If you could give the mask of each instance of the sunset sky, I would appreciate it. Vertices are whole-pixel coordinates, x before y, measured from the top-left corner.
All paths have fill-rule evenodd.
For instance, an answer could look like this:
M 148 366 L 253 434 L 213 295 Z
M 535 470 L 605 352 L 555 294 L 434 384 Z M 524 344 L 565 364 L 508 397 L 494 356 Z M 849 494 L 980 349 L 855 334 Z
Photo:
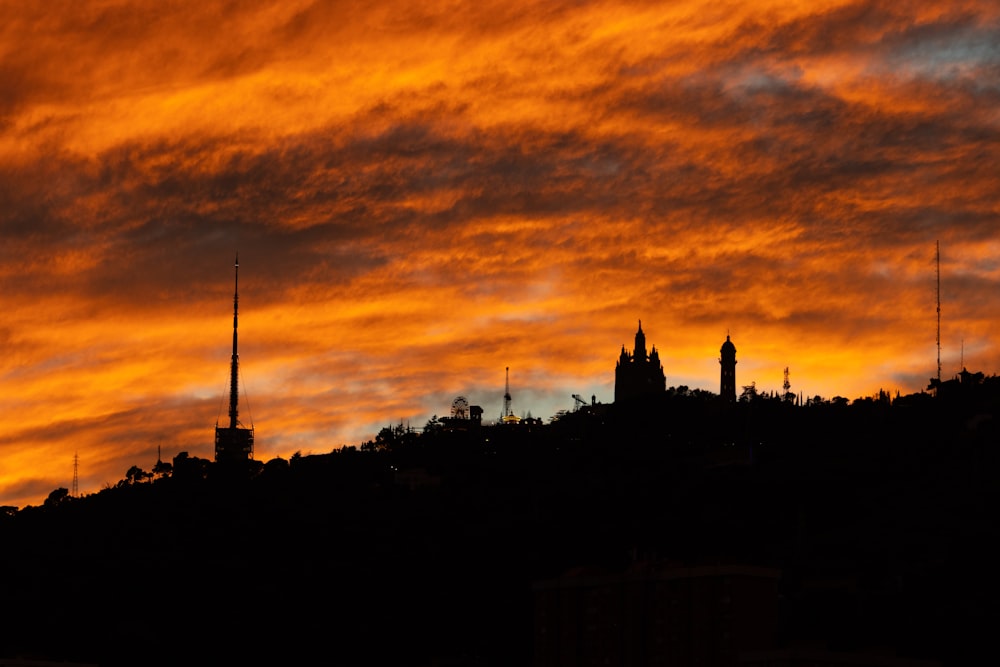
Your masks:
M 40 504 L 55 487 L 70 487 L 77 453 L 81 494 L 118 482 L 132 464 L 147 469 L 181 451 L 211 459 L 215 421 L 225 422 L 231 336 L 234 255 L 240 259 L 241 418 L 257 427 L 256 459 L 321 452 L 370 439 L 386 424 L 421 426 L 462 394 L 491 420 L 499 417 L 508 365 L 514 413 L 544 418 L 573 407 L 572 393 L 612 402 L 615 363 L 623 343 L 630 349 L 638 321 L 661 355 L 668 384 L 719 391 L 718 351 L 728 332 L 738 349 L 737 384 L 779 391 L 786 365 L 795 394 L 849 397 L 923 390 L 936 372 L 935 243 L 940 241 L 942 367 L 946 378 L 966 367 L 992 375 L 1000 368 L 1000 4 L 991 1 L 544 2 L 224 2 L 0 1 L 0 505 Z

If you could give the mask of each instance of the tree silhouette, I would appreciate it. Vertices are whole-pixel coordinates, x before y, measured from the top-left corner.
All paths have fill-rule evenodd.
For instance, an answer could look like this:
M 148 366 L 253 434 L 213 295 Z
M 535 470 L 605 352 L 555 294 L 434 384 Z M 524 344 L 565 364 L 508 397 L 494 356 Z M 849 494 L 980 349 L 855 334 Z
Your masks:
M 70 499 L 70 497 L 68 489 L 60 487 L 52 491 L 44 501 L 43 506 L 49 508 L 56 507 L 65 503 Z
M 170 478 L 173 471 L 173 467 L 171 463 L 158 460 L 154 465 L 151 472 L 156 480 Z
M 145 471 L 137 465 L 132 465 L 125 474 L 125 480 L 128 485 L 135 485 L 152 479 L 153 474 Z

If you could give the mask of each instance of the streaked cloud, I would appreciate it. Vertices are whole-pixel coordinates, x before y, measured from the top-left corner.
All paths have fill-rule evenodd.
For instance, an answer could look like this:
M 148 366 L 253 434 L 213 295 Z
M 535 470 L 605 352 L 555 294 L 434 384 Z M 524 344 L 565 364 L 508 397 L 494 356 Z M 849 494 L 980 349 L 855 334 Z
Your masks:
M 505 367 L 510 367 L 515 410 L 543 417 L 572 406 L 571 392 L 612 401 L 614 361 L 640 319 L 664 362 L 669 384 L 718 389 L 717 350 L 729 330 L 739 350 L 738 382 L 776 390 L 788 365 L 795 392 L 854 397 L 884 390 L 919 391 L 935 371 L 934 244 L 941 241 L 944 368 L 957 372 L 962 348 L 967 367 L 995 374 L 1000 364 L 995 327 L 999 296 L 1000 9 L 988 2 L 775 1 L 751 3 L 539 2 L 515 3 L 196 3 L 69 2 L 0 5 L 0 305 L 0 503 L 36 503 L 71 479 L 73 454 L 79 452 L 83 492 L 120 479 L 127 467 L 184 452 L 208 457 L 228 372 L 233 255 L 241 253 L 241 363 L 262 458 L 360 443 L 391 421 L 421 425 L 461 394 L 499 415 Z

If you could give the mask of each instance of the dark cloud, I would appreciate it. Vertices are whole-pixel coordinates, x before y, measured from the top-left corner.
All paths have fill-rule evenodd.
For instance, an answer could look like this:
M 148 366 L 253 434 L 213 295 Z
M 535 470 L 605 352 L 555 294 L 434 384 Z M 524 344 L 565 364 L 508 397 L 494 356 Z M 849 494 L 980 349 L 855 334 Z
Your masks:
M 5 488 L 4 497 L 16 499 L 28 498 L 32 499 L 31 504 L 37 506 L 41 505 L 51 492 L 59 488 L 68 489 L 71 483 L 61 479 L 25 478 L 16 483 Z

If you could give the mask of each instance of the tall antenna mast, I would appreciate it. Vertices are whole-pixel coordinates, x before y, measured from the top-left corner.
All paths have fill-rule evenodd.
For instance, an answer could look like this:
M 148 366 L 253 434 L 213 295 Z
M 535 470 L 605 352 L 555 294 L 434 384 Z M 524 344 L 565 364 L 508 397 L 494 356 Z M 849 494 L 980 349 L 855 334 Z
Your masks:
M 937 296 L 937 334 L 936 338 L 937 348 L 937 380 L 940 385 L 941 379 L 941 303 L 940 278 L 940 252 L 939 241 L 936 241 L 936 274 Z
M 215 443 L 215 457 L 217 462 L 224 461 L 245 461 L 253 458 L 254 433 L 253 424 L 248 429 L 241 426 L 238 417 L 238 403 L 239 395 L 238 390 L 239 368 L 238 343 L 238 270 L 239 266 L 237 253 L 235 264 L 235 279 L 232 353 L 230 375 L 230 386 L 229 423 L 228 428 L 216 426 Z
M 230 423 L 228 428 L 235 429 L 238 425 L 238 352 L 237 347 L 238 339 L 237 335 L 238 325 L 238 254 L 237 252 L 235 263 L 234 319 L 233 322 L 233 343 L 231 365 L 230 390 L 229 413 Z
M 78 484 L 78 453 L 75 453 L 74 456 L 73 475 L 71 496 L 75 498 L 79 497 Z
M 505 391 L 504 398 L 504 404 L 503 413 L 502 417 L 507 417 L 511 415 L 510 407 L 512 399 L 509 388 L 509 367 L 506 367 Z

